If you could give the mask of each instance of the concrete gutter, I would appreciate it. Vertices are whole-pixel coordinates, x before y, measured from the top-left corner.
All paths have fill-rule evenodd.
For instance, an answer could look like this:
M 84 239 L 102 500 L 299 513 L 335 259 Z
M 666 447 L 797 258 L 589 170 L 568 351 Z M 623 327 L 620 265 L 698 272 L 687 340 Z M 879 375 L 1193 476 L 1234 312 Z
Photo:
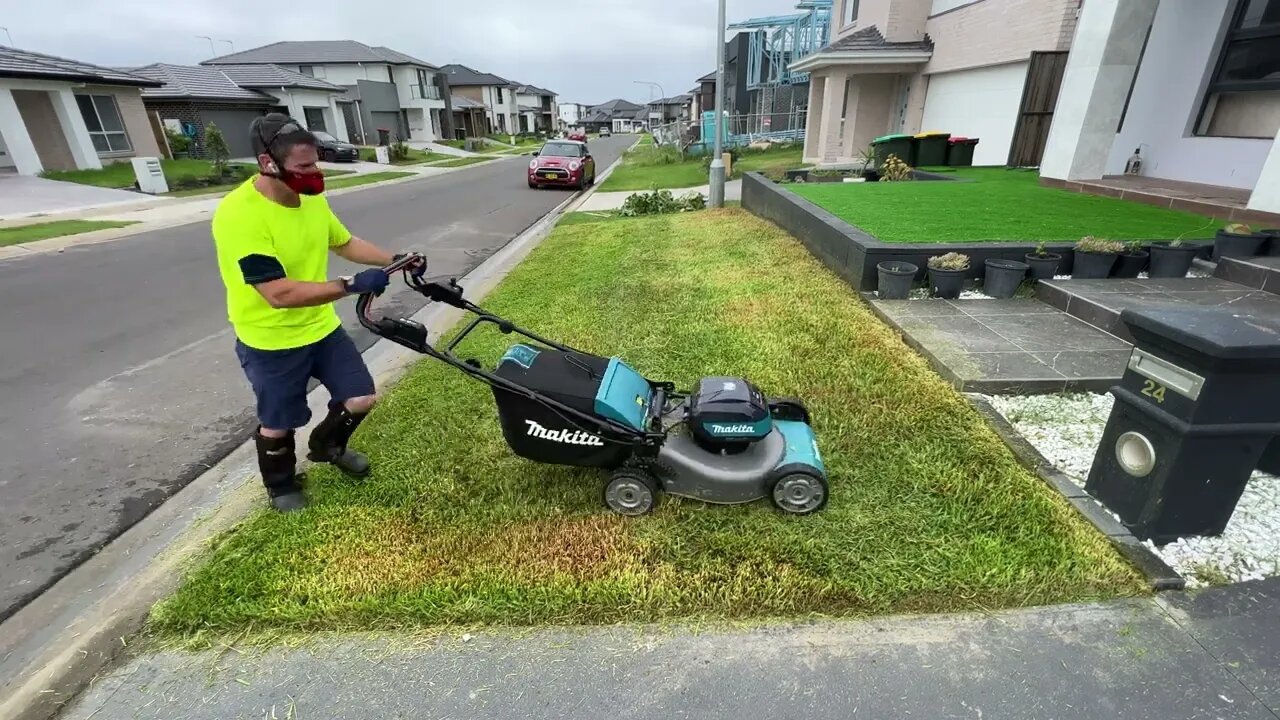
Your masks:
M 0 625 L 0 713 L 5 720 L 47 720 L 53 717 L 128 646 L 129 638 L 142 627 L 153 605 L 174 591 L 192 561 L 196 560 L 209 542 L 265 506 L 264 495 L 257 478 L 256 453 L 251 439 L 235 450 Z M 550 232 L 563 214 L 581 205 L 594 190 L 573 194 L 460 280 L 471 300 L 482 301 Z M 383 393 L 423 356 L 389 341 L 380 339 L 363 354 L 366 363 Z M 434 302 L 413 315 L 436 337 L 452 328 L 465 313 Z M 314 419 L 323 417 L 328 399 L 322 387 L 307 395 Z M 312 426 L 299 430 L 298 445 L 305 448 Z M 605 178 L 621 161 L 621 157 L 602 174 Z
M 70 247 L 103 243 L 147 232 L 199 222 L 208 219 L 225 193 L 210 197 L 174 198 L 162 203 L 154 201 L 133 204 L 120 208 L 97 208 L 13 221 L 0 222 L 0 227 L 16 227 L 72 219 L 111 220 L 129 221 L 128 212 L 158 211 L 161 217 L 155 220 L 144 220 L 132 225 L 52 238 L 0 247 L 0 261 L 47 252 L 60 252 Z M 326 192 L 326 196 L 331 197 L 402 183 L 431 178 L 488 164 L 476 163 L 456 168 L 431 168 L 434 172 L 424 173 L 390 166 L 380 172 L 412 172 L 410 176 L 390 179 Z M 348 177 L 355 177 L 366 173 L 356 173 Z

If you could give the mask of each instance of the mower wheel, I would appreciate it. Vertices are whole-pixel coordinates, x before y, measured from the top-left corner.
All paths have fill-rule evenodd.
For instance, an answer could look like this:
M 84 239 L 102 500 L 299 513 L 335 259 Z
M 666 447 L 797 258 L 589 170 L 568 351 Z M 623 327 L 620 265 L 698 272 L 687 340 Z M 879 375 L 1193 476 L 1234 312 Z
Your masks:
M 805 405 L 800 399 L 792 397 L 769 398 L 770 413 L 773 419 L 788 421 L 798 421 L 810 425 L 810 415 Z
M 612 472 L 604 489 L 603 496 L 606 506 L 615 512 L 625 516 L 640 516 L 650 512 L 658 505 L 661 493 L 658 482 L 650 473 L 631 467 L 625 467 Z
M 775 480 L 772 487 L 771 496 L 776 507 L 789 514 L 800 515 L 807 515 L 822 509 L 826 505 L 829 494 L 829 487 L 826 479 L 820 472 L 796 469 L 781 475 Z

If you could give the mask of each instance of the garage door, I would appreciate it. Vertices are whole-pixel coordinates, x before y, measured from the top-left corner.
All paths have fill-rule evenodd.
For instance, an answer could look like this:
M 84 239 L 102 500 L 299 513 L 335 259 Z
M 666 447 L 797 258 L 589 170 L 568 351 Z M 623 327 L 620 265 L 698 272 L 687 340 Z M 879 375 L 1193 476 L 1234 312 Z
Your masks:
M 400 117 L 399 112 L 392 112 L 378 111 L 370 113 L 374 123 L 374 128 L 366 128 L 366 133 L 370 142 L 376 142 L 378 137 L 377 130 L 382 129 L 388 130 L 392 135 L 397 137 L 401 136 Z
M 1008 65 L 930 75 L 921 130 L 943 131 L 981 140 L 975 149 L 974 165 L 1006 165 L 1017 120 L 1029 63 L 1021 62 Z
M 250 139 L 249 128 L 253 119 L 264 113 L 260 111 L 249 109 L 240 109 L 236 110 L 206 110 L 201 112 L 202 121 L 206 127 L 210 124 L 215 124 L 221 130 L 230 150 L 231 158 L 248 158 L 254 155 Z

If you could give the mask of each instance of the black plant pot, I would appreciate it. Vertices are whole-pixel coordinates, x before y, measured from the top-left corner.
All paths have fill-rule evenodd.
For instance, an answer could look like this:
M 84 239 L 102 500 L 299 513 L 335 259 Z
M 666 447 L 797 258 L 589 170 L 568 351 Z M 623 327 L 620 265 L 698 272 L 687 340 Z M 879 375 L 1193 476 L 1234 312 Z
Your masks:
M 1223 257 L 1253 257 L 1258 255 L 1268 237 L 1261 233 L 1253 233 L 1246 235 L 1233 234 L 1220 230 L 1216 233 L 1213 251 L 1213 260 L 1217 261 Z
M 1113 253 L 1098 253 L 1076 250 L 1074 254 L 1074 259 L 1072 279 L 1102 279 L 1110 276 L 1112 268 L 1116 262 L 1118 256 Z
M 807 178 L 809 171 L 808 169 L 800 169 L 796 170 L 786 170 L 786 179 L 793 182 L 804 182 Z
M 877 264 L 878 278 L 877 294 L 880 299 L 892 299 L 899 300 L 908 298 L 911 289 L 914 283 L 914 278 L 918 271 L 918 267 L 910 263 L 899 261 L 885 261 Z
M 928 270 L 930 278 L 933 296 L 945 299 L 957 299 L 963 289 L 966 277 L 969 272 L 968 268 L 960 270 L 948 270 L 931 268 Z
M 1147 267 L 1150 255 L 1147 251 L 1139 251 L 1131 253 L 1121 253 L 1113 267 L 1112 276 L 1119 278 L 1137 278 L 1142 271 Z
M 1268 239 L 1263 249 L 1268 256 L 1280 256 L 1280 228 L 1267 228 L 1259 231 L 1259 234 L 1266 236 Z
M 1181 245 L 1175 246 L 1165 243 L 1158 243 L 1150 245 L 1150 261 L 1147 275 L 1151 278 L 1180 278 L 1185 276 L 1189 270 L 1193 261 L 1200 249 L 1199 245 Z
M 1030 266 L 1032 276 L 1036 281 L 1054 279 L 1061 261 L 1061 255 L 1053 253 L 1047 253 L 1043 256 L 1032 253 L 1025 254 L 1025 262 Z
M 1030 268 L 1029 264 L 1012 260 L 996 259 L 987 259 L 985 263 L 985 273 L 983 291 L 990 297 L 1001 299 L 1012 298 L 1026 277 Z
M 880 177 L 878 170 L 871 168 L 867 168 L 862 171 L 862 176 L 866 182 L 877 182 Z

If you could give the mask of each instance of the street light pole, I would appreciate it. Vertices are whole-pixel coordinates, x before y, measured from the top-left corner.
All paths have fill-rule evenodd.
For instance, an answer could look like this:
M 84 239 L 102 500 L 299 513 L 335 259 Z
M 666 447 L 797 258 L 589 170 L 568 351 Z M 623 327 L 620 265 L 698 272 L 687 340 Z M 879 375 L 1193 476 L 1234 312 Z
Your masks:
M 13 41 L 10 33 L 7 27 L 0 27 L 0 30 L 4 31 L 7 38 L 8 38 L 8 42 L 9 46 L 13 47 Z
M 211 49 L 211 51 L 214 55 L 218 55 L 212 38 L 208 36 L 196 36 L 194 37 L 205 39 L 208 41 Z
M 724 206 L 725 184 L 725 169 L 722 156 L 723 152 L 723 112 L 725 0 L 718 0 L 718 16 L 716 28 L 716 71 L 714 135 L 714 146 L 709 175 L 709 207 L 720 208 Z

